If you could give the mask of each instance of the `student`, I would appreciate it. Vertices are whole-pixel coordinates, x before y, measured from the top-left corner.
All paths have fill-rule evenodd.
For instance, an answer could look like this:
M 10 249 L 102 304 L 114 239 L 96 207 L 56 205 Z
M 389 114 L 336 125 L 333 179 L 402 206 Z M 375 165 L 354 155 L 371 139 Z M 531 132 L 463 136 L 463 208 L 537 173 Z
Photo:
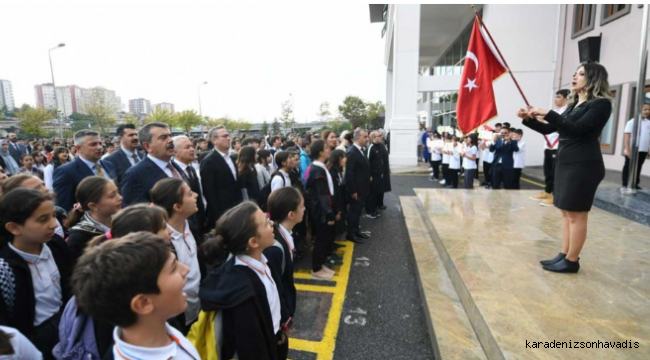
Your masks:
M 45 185 L 48 189 L 53 190 L 53 173 L 55 169 L 62 165 L 65 165 L 69 160 L 69 156 L 68 151 L 65 147 L 60 147 L 55 150 L 49 163 L 45 168 L 44 173 L 44 179 Z
M 452 140 L 452 136 L 447 134 L 444 138 L 442 153 L 442 171 L 443 179 L 439 183 L 442 185 L 450 185 L 449 174 L 449 170 L 450 156 L 448 147 Z
M 458 188 L 458 180 L 461 164 L 460 146 L 458 142 L 458 137 L 453 136 L 452 140 L 452 144 L 453 148 L 449 152 L 450 157 L 449 160 L 449 167 L 448 171 L 450 183 L 445 186 L 456 189 Z
M 301 179 L 304 179 L 305 174 L 307 169 L 311 164 L 311 158 L 310 160 L 309 155 L 311 144 L 312 143 L 307 142 L 303 142 L 301 151 L 300 152 L 300 164 L 299 168 L 300 168 Z
M 215 339 L 220 346 L 216 351 L 219 359 L 231 359 L 236 353 L 239 360 L 267 360 L 286 359 L 288 350 L 287 341 L 287 329 L 281 328 L 281 305 L 278 289 L 263 251 L 274 245 L 273 223 L 253 202 L 243 202 L 223 214 L 218 221 L 216 227 L 202 246 L 206 259 L 215 268 L 201 284 L 199 294 L 203 311 L 218 313 L 221 320 L 221 339 Z M 217 267 L 227 252 L 232 255 L 226 262 Z
M 271 153 L 267 150 L 262 149 L 257 151 L 257 163 L 255 167 L 257 173 L 257 177 L 260 190 L 270 181 L 271 175 L 271 169 L 269 164 L 272 160 Z
M 167 324 L 166 320 L 183 312 L 188 305 L 183 291 L 189 268 L 177 260 L 167 241 L 148 232 L 137 232 L 121 238 L 114 239 L 88 251 L 79 261 L 72 279 L 73 291 L 80 309 L 95 319 L 116 325 L 113 333 L 114 341 L 111 358 L 127 360 L 136 359 L 200 359 L 198 353 L 192 344 L 177 330 Z
M 110 323 L 89 317 L 77 308 L 74 296 L 68 302 L 62 315 L 59 330 L 60 343 L 54 349 L 55 356 L 59 359 L 75 359 L 79 354 L 79 341 L 84 350 L 84 354 L 89 355 L 94 359 L 102 359 L 107 353 L 111 353 L 114 342 L 113 337 L 114 326 Z M 156 235 L 169 242 L 171 237 L 170 230 L 167 225 L 167 214 L 161 207 L 142 204 L 138 204 L 127 207 L 116 214 L 113 218 L 110 231 L 91 240 L 86 248 L 92 249 L 111 239 L 119 238 L 138 231 L 146 231 Z
M 461 153 L 462 159 L 462 165 L 465 171 L 464 176 L 464 189 L 473 189 L 474 176 L 477 171 L 477 162 L 476 162 L 478 151 L 477 145 L 478 143 L 477 134 L 471 134 L 465 138 L 465 150 Z
M 302 189 L 303 185 L 300 176 L 300 157 L 297 151 L 293 150 L 287 150 L 290 154 L 291 163 L 292 165 L 288 173 L 291 181 L 292 186 L 298 188 Z M 291 149 L 295 149 L 294 145 Z
M 515 129 L 512 133 L 512 139 L 517 141 L 518 150 L 513 153 L 514 160 L 513 177 L 513 189 L 520 189 L 520 182 L 522 171 L 525 165 L 526 147 L 526 143 L 522 140 L 523 134 L 523 130 L 519 129 Z
M 197 320 L 200 309 L 200 304 L 198 296 L 199 286 L 201 279 L 201 274 L 197 251 L 197 243 L 189 227 L 188 218 L 198 211 L 196 202 L 197 196 L 183 180 L 172 178 L 166 178 L 156 183 L 150 193 L 153 204 L 165 209 L 168 218 L 167 225 L 171 234 L 171 242 L 179 261 L 188 267 L 189 271 L 184 289 L 187 296 L 187 307 L 184 312 L 184 316 L 173 323 L 183 334 L 187 334 L 192 323 Z
M 268 265 L 279 291 L 281 306 L 281 322 L 285 328 L 290 329 L 296 307 L 297 292 L 294 283 L 294 259 L 296 246 L 291 233 L 294 227 L 303 221 L 305 209 L 304 199 L 300 192 L 292 188 L 282 188 L 271 194 L 268 203 L 270 218 L 274 223 L 275 245 L 264 250 L 263 254 L 268 260 Z
M 308 206 L 311 221 L 313 221 L 316 231 L 314 232 L 315 238 L 314 249 L 312 259 L 312 271 L 311 275 L 313 280 L 331 280 L 335 272 L 326 266 L 326 258 L 330 252 L 334 241 L 336 229 L 335 224 L 337 213 L 332 199 L 335 195 L 334 182 L 330 173 L 324 163 L 330 158 L 330 147 L 325 145 L 324 140 L 318 140 L 311 144 L 310 157 L 313 160 L 306 186 L 309 202 Z
M 494 153 L 490 152 L 489 148 L 492 143 L 491 140 L 482 139 L 479 146 L 482 151 L 482 155 L 481 156 L 483 164 L 483 168 L 484 180 L 481 186 L 483 186 L 487 189 L 491 188 L 491 178 L 492 180 L 491 172 L 491 168 L 494 156 Z
M 237 180 L 239 183 L 244 201 L 257 201 L 260 195 L 261 186 L 259 186 L 258 175 L 255 167 L 256 159 L 256 149 L 252 146 L 245 146 L 240 148 L 236 164 L 238 172 Z
M 275 162 L 277 170 L 273 173 L 271 183 L 271 192 L 280 188 L 284 187 L 288 187 L 292 185 L 291 180 L 289 176 L 289 172 L 293 165 L 293 161 L 288 151 L 278 151 L 275 155 Z M 278 141 L 275 143 L 279 143 L 279 139 Z
M 34 151 L 31 154 L 34 160 L 34 165 L 42 174 L 44 171 L 46 166 L 46 162 L 45 158 L 40 152 Z
M 639 124 L 640 130 L 637 144 L 638 146 L 638 161 L 636 183 L 634 186 L 637 190 L 641 190 L 640 185 L 641 170 L 647 157 L 650 146 L 650 120 L 647 119 L 650 115 L 650 104 L 647 103 L 643 105 L 642 116 L 643 120 Z M 625 128 L 624 149 L 625 160 L 622 172 L 622 184 L 624 188 L 628 185 L 629 172 L 631 148 L 631 138 L 634 125 L 634 119 L 632 119 L 627 122 Z
M 15 329 L 10 327 L 0 326 L 0 360 L 35 360 L 41 359 L 44 357 L 41 353 L 25 336 Z
M 44 359 L 53 359 L 52 350 L 58 340 L 59 313 L 69 296 L 68 282 L 73 268 L 70 252 L 64 241 L 59 237 L 54 236 L 54 230 L 58 227 L 54 215 L 54 205 L 51 197 L 35 190 L 19 188 L 4 194 L 0 202 L 0 254 L 1 272 L 4 279 L 13 278 L 13 287 L 0 286 L 1 299 L 15 299 L 12 303 L 3 303 L 0 307 L 0 324 L 15 328 L 32 341 L 38 350 L 44 355 Z
M 337 215 L 335 218 L 336 222 L 336 236 L 346 231 L 345 221 L 341 220 L 346 218 L 346 192 L 343 171 L 344 171 L 347 159 L 344 150 L 337 149 L 331 152 L 330 157 L 328 161 L 329 171 L 334 183 L 334 195 L 333 200 Z M 334 243 L 332 249 L 335 250 L 340 247 Z
M 68 245 L 71 250 L 74 262 L 76 263 L 78 259 L 83 253 L 87 245 L 94 237 L 102 235 L 110 231 L 111 222 L 112 216 L 116 214 L 121 208 L 122 198 L 114 182 L 105 178 L 96 176 L 92 176 L 84 179 L 79 185 L 76 190 L 76 202 L 74 208 L 69 211 L 65 226 L 70 229 L 67 240 Z
M 431 157 L 430 164 L 432 168 L 432 172 L 428 179 L 431 181 L 437 181 L 439 178 L 440 165 L 442 160 L 442 146 L 444 143 L 438 133 L 434 133 L 431 139 L 427 140 L 427 144 L 430 148 Z
M 22 154 L 20 159 L 20 163 L 21 167 L 19 170 L 19 173 L 28 173 L 43 179 L 43 174 L 34 164 L 34 159 L 32 155 L 30 154 Z

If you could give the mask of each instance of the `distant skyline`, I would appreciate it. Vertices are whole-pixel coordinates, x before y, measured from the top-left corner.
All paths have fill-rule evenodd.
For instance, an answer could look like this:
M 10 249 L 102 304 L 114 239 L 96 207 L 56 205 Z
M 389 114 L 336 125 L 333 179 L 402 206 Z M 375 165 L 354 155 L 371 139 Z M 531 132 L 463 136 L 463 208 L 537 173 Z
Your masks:
M 174 104 L 176 111 L 191 109 L 199 111 L 198 84 L 207 81 L 201 88 L 202 114 L 213 117 L 228 116 L 258 122 L 280 116 L 282 102 L 290 100 L 293 93 L 296 121 L 315 120 L 321 103 L 327 101 L 333 114 L 337 113 L 337 107 L 347 95 L 356 95 L 367 101 L 385 101 L 384 39 L 380 36 L 383 24 L 370 24 L 368 4 L 322 3 L 234 3 L 162 1 L 40 1 L 17 1 L 3 4 L 3 25 L 3 54 L 0 58 L 0 79 L 11 80 L 17 108 L 24 103 L 35 105 L 34 86 L 51 82 L 47 50 L 63 42 L 67 46 L 52 51 L 56 86 L 75 85 L 87 88 L 101 86 L 116 91 L 126 110 L 130 99 L 145 98 L 153 104 L 165 102 Z

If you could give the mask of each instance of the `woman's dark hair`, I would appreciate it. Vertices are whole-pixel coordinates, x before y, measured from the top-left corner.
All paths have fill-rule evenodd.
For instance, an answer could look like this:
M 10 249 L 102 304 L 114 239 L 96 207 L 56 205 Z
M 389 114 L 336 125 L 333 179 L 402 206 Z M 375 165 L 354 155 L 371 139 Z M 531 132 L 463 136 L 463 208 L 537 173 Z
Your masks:
M 271 193 L 268 200 L 268 211 L 270 214 L 270 219 L 275 222 L 275 229 L 278 230 L 277 226 L 288 216 L 289 212 L 297 210 L 303 195 L 293 187 L 283 187 Z
M 68 149 L 64 147 L 60 147 L 56 149 L 55 149 L 50 160 L 50 164 L 52 164 L 55 169 L 59 166 L 62 165 L 59 159 L 59 154 L 63 152 L 69 153 Z
M 343 171 L 342 167 L 340 166 L 341 160 L 341 159 L 345 157 L 345 152 L 342 150 L 338 149 L 331 152 L 328 162 L 332 169 L 339 173 Z
M 128 207 L 120 211 L 113 217 L 111 225 L 111 238 L 117 238 L 122 237 L 134 232 L 144 231 L 156 234 L 166 225 L 168 217 L 166 211 L 162 208 L 158 206 L 152 206 L 144 204 L 136 204 Z M 87 248 L 91 248 L 99 245 L 108 239 L 107 234 L 95 237 L 88 243 Z
M 257 155 L 258 153 L 258 163 L 262 164 L 265 163 L 266 163 L 266 159 L 271 155 L 270 152 L 270 151 L 263 149 L 259 150 L 258 149 Z
M 470 134 L 469 133 L 468 137 L 470 140 L 472 146 L 478 146 L 478 134 L 474 133 Z
M 37 151 L 33 151 L 31 154 L 34 160 L 34 164 L 37 165 L 44 164 L 46 163 L 46 159 L 44 155 Z M 38 162 L 37 164 L 36 157 L 39 156 L 43 159 L 40 164 Z
M 219 219 L 216 224 L 216 228 L 206 235 L 204 243 L 201 246 L 201 251 L 208 266 L 213 269 L 219 266 L 225 259 L 228 253 L 236 255 L 245 253 L 248 247 L 248 243 L 249 239 L 258 235 L 257 231 L 258 225 L 255 220 L 255 214 L 259 208 L 257 204 L 247 201 L 238 205 L 224 213 Z
M 45 151 L 48 152 L 48 153 L 53 151 L 53 147 L 49 145 L 45 145 L 44 148 Z
M 329 130 L 324 130 L 321 134 L 321 140 L 322 138 L 325 142 L 329 136 L 333 131 Z
M 162 208 L 167 212 L 167 216 L 170 217 L 174 215 L 174 204 L 182 204 L 184 195 L 182 188 L 184 181 L 180 179 L 170 178 L 166 178 L 157 182 L 150 191 L 150 196 L 152 203 Z
M 583 89 L 587 94 L 587 100 L 591 100 L 601 98 L 605 98 L 612 101 L 608 80 L 608 73 L 604 66 L 597 63 L 583 63 L 576 69 L 576 73 L 580 67 L 584 67 L 586 80 L 586 83 Z M 579 101 L 579 93 L 573 92 L 568 96 L 569 106 L 577 104 Z
M 275 163 L 277 167 L 276 171 L 274 172 L 276 173 L 283 167 L 283 163 L 284 163 L 289 159 L 290 155 L 291 155 L 289 151 L 280 151 L 275 154 Z
M 351 132 L 346 133 L 346 136 L 345 134 L 344 139 L 348 141 L 349 144 L 352 144 L 353 142 L 353 132 L 349 131 Z
M 256 151 L 255 147 L 251 146 L 243 146 L 239 151 L 237 161 L 237 169 L 240 176 L 244 177 L 250 173 L 250 172 L 254 172 L 255 159 Z
M 44 201 L 52 201 L 51 197 L 36 190 L 22 188 L 18 188 L 4 194 L 0 200 L 0 249 L 5 244 L 12 241 L 13 235 L 6 229 L 6 225 L 11 222 L 22 225 L 26 222 Z
M 99 176 L 91 176 L 83 179 L 76 188 L 75 199 L 80 206 L 79 210 L 74 208 L 69 210 L 65 225 L 66 228 L 70 229 L 78 223 L 83 217 L 86 211 L 90 211 L 89 204 L 92 203 L 99 203 L 104 195 L 106 190 L 106 186 L 110 180 Z
M 22 154 L 20 160 L 22 165 L 22 162 L 24 158 L 29 156 L 33 158 L 32 154 Z M 30 170 L 32 169 L 27 169 Z
M 2 185 L 2 194 L 6 194 L 13 190 L 21 187 L 24 181 L 37 176 L 27 173 L 21 173 L 12 176 L 7 179 Z
M 0 330 L 0 355 L 11 355 L 15 354 L 15 352 L 12 345 L 10 340 L 13 336 L 10 334 L 5 333 L 4 331 Z
M 310 151 L 309 155 L 310 159 L 314 160 L 314 161 L 318 159 L 320 155 L 321 152 L 324 151 L 325 147 L 325 140 L 321 139 L 320 139 L 311 143 Z

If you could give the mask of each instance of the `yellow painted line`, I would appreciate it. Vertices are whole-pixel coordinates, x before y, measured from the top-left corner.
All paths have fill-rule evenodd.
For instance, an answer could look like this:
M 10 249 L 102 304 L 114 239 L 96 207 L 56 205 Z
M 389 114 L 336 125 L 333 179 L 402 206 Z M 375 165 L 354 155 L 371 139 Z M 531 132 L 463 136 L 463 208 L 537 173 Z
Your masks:
M 534 185 L 536 185 L 543 188 L 545 187 L 545 184 L 541 184 L 541 183 L 530 180 L 523 177 L 520 179 L 526 182 L 530 183 Z
M 300 291 L 318 292 L 335 293 L 336 291 L 336 287 L 331 287 L 315 285 L 299 284 L 295 284 L 297 290 Z
M 317 354 L 321 352 L 321 342 L 298 339 L 291 338 L 289 344 L 291 349 L 295 350 L 308 352 L 317 353 Z

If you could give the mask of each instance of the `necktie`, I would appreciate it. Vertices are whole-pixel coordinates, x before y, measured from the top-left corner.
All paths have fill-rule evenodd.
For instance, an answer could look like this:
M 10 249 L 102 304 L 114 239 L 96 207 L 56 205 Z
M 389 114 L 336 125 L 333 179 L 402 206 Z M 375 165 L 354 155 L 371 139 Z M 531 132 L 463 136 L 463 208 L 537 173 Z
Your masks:
M 101 177 L 105 177 L 102 167 L 101 168 L 100 164 L 96 163 L 93 167 L 97 170 L 97 174 L 96 175 Z
M 181 179 L 181 177 L 177 170 L 175 168 L 171 163 L 168 163 L 167 166 L 168 170 L 169 168 L 172 174 L 172 177 L 177 179 Z
M 194 182 L 196 178 L 194 171 L 194 167 L 193 169 L 192 165 L 188 165 L 190 166 L 187 166 L 186 170 L 188 174 L 190 181 L 194 183 Z
M 140 160 L 138 156 L 137 156 L 135 152 L 134 154 L 133 152 L 132 157 L 134 161 L 134 164 L 138 164 Z

